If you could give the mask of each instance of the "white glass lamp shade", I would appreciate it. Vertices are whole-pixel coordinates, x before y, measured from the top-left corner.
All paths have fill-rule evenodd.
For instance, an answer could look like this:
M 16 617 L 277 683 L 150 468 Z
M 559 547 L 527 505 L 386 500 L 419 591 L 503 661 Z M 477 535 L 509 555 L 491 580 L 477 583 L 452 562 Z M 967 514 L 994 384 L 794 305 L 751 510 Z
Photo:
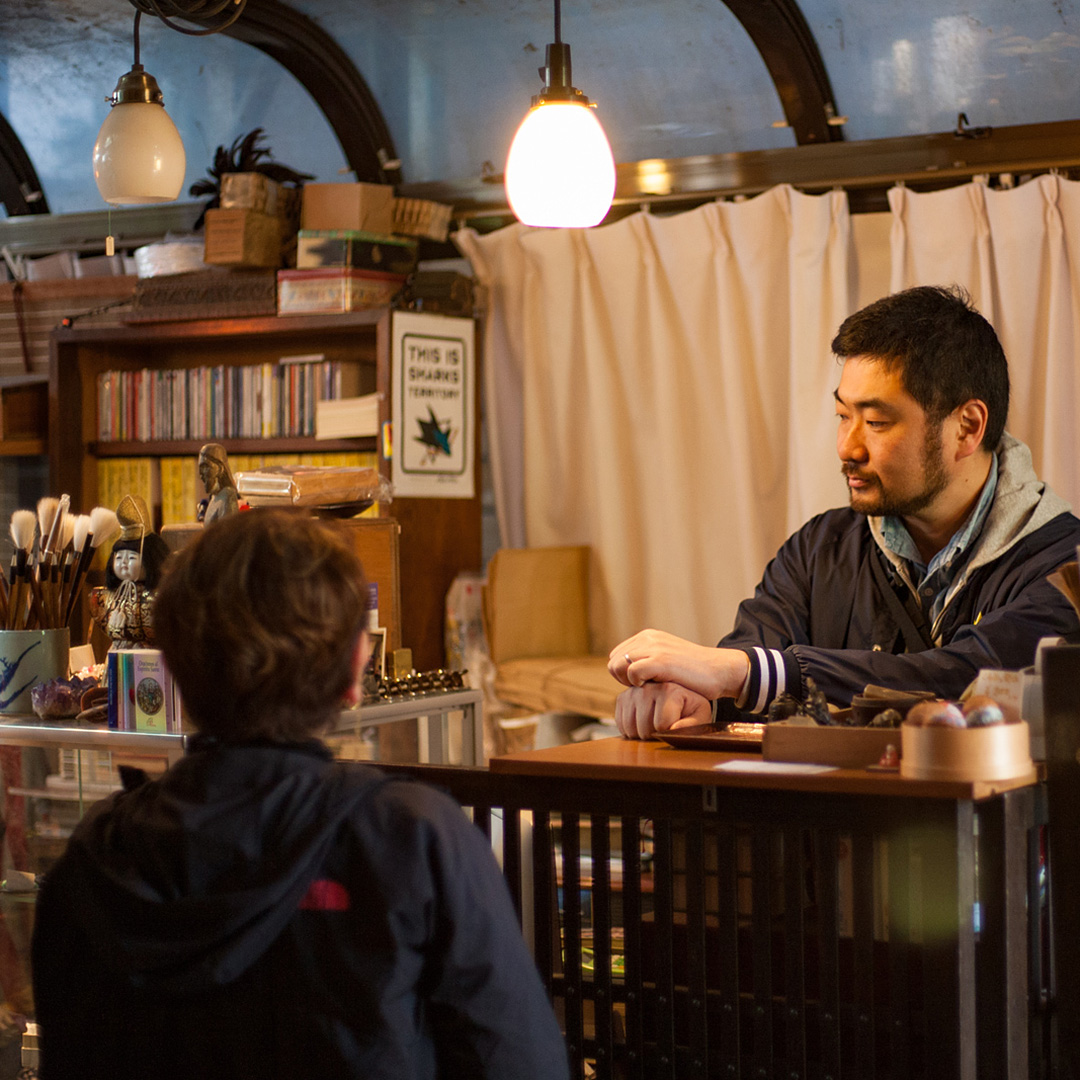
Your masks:
M 592 108 L 577 103 L 556 101 L 535 105 L 521 123 L 510 147 L 505 170 L 505 187 L 510 206 L 518 219 L 527 225 L 546 227 L 591 227 L 601 222 L 611 207 L 616 181 L 615 165 L 608 140 Z
M 122 102 L 112 107 L 99 132 L 93 153 L 94 176 L 99 190 L 106 202 L 119 205 L 156 203 L 175 200 L 180 193 L 185 176 L 186 160 L 182 141 L 175 125 L 162 105 L 148 102 Z

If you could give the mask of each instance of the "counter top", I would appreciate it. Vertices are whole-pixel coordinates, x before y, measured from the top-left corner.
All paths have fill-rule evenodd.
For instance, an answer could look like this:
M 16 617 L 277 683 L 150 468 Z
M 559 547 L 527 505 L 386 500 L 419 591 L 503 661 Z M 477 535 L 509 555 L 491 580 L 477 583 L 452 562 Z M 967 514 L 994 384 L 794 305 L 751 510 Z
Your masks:
M 726 762 L 742 760 L 768 766 L 760 756 L 699 750 L 677 749 L 661 742 L 630 740 L 614 737 L 510 754 L 492 758 L 489 767 L 492 772 L 518 775 L 714 786 L 860 795 L 898 796 L 958 800 L 980 800 L 1033 783 L 1031 775 L 1003 781 L 970 782 L 917 780 L 900 777 L 898 773 L 836 767 L 819 773 L 728 772 L 715 768 Z

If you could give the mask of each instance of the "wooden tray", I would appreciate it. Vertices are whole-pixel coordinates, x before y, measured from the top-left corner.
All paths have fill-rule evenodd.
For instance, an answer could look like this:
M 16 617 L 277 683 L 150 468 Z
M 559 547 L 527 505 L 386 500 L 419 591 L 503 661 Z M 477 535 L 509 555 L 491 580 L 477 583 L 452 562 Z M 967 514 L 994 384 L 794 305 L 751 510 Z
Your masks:
M 727 725 L 708 724 L 683 728 L 658 734 L 657 738 L 673 747 L 681 749 L 696 749 L 720 752 L 760 753 L 762 748 L 762 731 L 766 725 L 748 724 L 743 723 L 732 729 Z

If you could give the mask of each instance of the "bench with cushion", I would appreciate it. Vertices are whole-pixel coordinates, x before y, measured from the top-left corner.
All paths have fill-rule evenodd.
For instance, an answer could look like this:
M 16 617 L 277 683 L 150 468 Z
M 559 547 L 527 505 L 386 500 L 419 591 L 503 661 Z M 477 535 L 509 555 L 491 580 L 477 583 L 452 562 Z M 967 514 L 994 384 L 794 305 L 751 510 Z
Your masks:
M 501 549 L 491 558 L 483 599 L 484 621 L 491 658 L 495 665 L 495 693 L 501 701 L 538 713 L 553 712 L 578 714 L 599 719 L 614 717 L 614 701 L 623 687 L 607 672 L 607 655 L 590 653 L 588 588 L 589 552 L 587 545 L 520 549 Z

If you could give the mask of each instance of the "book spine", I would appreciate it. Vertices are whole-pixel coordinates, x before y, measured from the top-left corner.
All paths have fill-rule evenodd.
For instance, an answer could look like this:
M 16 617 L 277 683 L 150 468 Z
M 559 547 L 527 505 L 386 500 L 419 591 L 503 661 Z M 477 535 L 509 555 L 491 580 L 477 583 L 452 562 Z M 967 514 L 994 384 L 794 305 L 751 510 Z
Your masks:
M 119 693 L 118 655 L 117 651 L 108 651 L 106 658 L 106 678 L 108 695 L 107 700 L 107 722 L 110 729 L 117 730 L 119 726 L 119 715 L 118 711 Z
M 134 691 L 132 675 L 132 658 L 130 650 L 119 650 L 118 658 L 118 729 L 125 731 L 134 731 Z

